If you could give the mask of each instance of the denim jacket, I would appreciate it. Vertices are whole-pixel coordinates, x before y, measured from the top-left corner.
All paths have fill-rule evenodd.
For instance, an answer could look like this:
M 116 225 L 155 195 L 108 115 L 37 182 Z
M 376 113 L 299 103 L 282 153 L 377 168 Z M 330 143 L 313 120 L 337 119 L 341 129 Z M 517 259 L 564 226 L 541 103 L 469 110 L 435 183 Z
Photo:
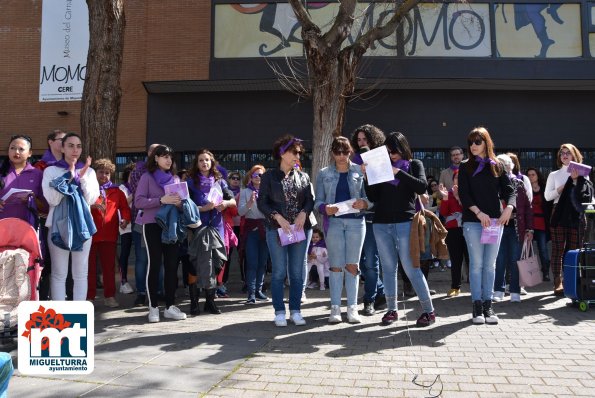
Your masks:
M 201 225 L 199 210 L 194 202 L 190 199 L 182 200 L 182 207 L 180 211 L 175 205 L 162 205 L 157 214 L 155 219 L 162 229 L 162 235 L 161 237 L 162 243 L 168 244 L 181 243 L 186 237 L 186 227 L 196 228 Z
M 320 170 L 316 180 L 315 203 L 315 207 L 321 214 L 326 215 L 323 206 L 335 203 L 335 198 L 336 190 L 340 175 L 334 163 Z M 365 191 L 363 174 L 359 166 L 354 163 L 350 162 L 347 180 L 350 192 L 351 199 L 362 199 L 366 201 L 370 210 L 373 206 L 373 202 L 368 200 Z M 365 213 L 363 209 L 360 213 Z

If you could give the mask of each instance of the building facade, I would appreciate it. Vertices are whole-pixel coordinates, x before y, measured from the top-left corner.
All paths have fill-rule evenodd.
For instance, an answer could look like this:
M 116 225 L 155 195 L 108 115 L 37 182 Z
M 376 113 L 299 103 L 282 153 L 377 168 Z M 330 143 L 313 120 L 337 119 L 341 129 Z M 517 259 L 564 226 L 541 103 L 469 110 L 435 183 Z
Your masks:
M 595 106 L 595 2 L 589 1 L 497 1 L 419 3 L 393 35 L 375 44 L 362 61 L 357 98 L 348 104 L 344 135 L 349 135 L 358 124 L 374 123 L 386 131 L 404 131 L 420 157 L 437 169 L 448 163 L 447 149 L 454 145 L 465 146 L 465 136 L 472 127 L 482 125 L 492 132 L 498 150 L 518 151 L 524 166 L 554 167 L 556 148 L 563 142 L 572 142 L 585 152 L 587 163 L 595 159 L 591 114 Z M 149 142 L 164 142 L 183 152 L 182 165 L 197 148 L 208 147 L 219 153 L 224 162 L 245 167 L 256 161 L 267 161 L 271 143 L 281 134 L 292 133 L 308 140 L 311 136 L 312 114 L 310 102 L 284 90 L 273 70 L 289 71 L 289 64 L 297 75 L 305 74 L 299 25 L 287 1 L 215 0 L 202 1 L 178 0 L 173 2 L 128 0 L 126 4 L 126 31 L 122 81 L 123 95 L 118 130 L 118 153 L 142 153 Z M 2 85 L 5 90 L 0 100 L 0 131 L 4 134 L 24 131 L 34 137 L 36 153 L 45 148 L 45 135 L 54 128 L 78 131 L 80 102 L 38 102 L 41 0 L 5 0 L 0 3 L 0 47 L 5 55 L 0 61 Z M 367 29 L 390 18 L 394 10 L 381 2 L 360 2 L 348 44 L 354 41 Z M 306 2 L 314 21 L 325 30 L 338 10 L 337 2 Z

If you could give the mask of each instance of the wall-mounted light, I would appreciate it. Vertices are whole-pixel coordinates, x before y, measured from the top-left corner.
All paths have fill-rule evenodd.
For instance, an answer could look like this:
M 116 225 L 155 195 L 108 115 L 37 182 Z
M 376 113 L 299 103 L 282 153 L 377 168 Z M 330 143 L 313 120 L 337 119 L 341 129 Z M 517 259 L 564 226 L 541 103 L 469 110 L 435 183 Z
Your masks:
M 66 111 L 58 111 L 57 114 L 61 116 L 67 116 L 69 113 Z

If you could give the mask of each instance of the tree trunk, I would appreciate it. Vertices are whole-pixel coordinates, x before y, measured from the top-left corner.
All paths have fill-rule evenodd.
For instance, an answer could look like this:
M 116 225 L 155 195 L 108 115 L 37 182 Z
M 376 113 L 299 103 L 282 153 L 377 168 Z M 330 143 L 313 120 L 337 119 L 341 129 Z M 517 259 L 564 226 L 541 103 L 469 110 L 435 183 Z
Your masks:
M 316 81 L 312 88 L 313 114 L 313 136 L 312 149 L 313 153 L 311 177 L 314 184 L 316 177 L 320 169 L 329 165 L 331 158 L 330 154 L 331 144 L 334 138 L 342 134 L 343 125 L 346 103 L 346 99 L 343 95 L 344 85 L 340 75 L 336 58 L 326 64 L 324 70 L 319 69 L 318 74 L 314 77 Z
M 116 152 L 116 131 L 121 99 L 120 77 L 121 73 L 125 29 L 124 0 L 88 0 L 90 39 L 88 53 L 86 75 L 82 98 L 81 111 L 81 134 L 83 138 L 84 152 L 94 159 L 105 158 L 114 160 Z

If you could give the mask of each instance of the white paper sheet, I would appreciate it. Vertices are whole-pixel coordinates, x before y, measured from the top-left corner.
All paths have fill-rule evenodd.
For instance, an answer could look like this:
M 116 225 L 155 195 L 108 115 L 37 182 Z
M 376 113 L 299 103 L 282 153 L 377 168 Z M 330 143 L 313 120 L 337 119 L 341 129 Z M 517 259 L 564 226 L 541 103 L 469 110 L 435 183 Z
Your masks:
M 368 184 L 371 185 L 394 180 L 394 175 L 390 158 L 386 146 L 382 146 L 361 154 L 362 159 L 366 165 L 366 173 Z
M 340 216 L 345 214 L 358 213 L 359 213 L 359 210 L 352 207 L 356 200 L 357 199 L 352 199 L 336 203 L 331 206 L 335 206 L 339 209 L 337 213 L 335 213 L 335 216 Z

